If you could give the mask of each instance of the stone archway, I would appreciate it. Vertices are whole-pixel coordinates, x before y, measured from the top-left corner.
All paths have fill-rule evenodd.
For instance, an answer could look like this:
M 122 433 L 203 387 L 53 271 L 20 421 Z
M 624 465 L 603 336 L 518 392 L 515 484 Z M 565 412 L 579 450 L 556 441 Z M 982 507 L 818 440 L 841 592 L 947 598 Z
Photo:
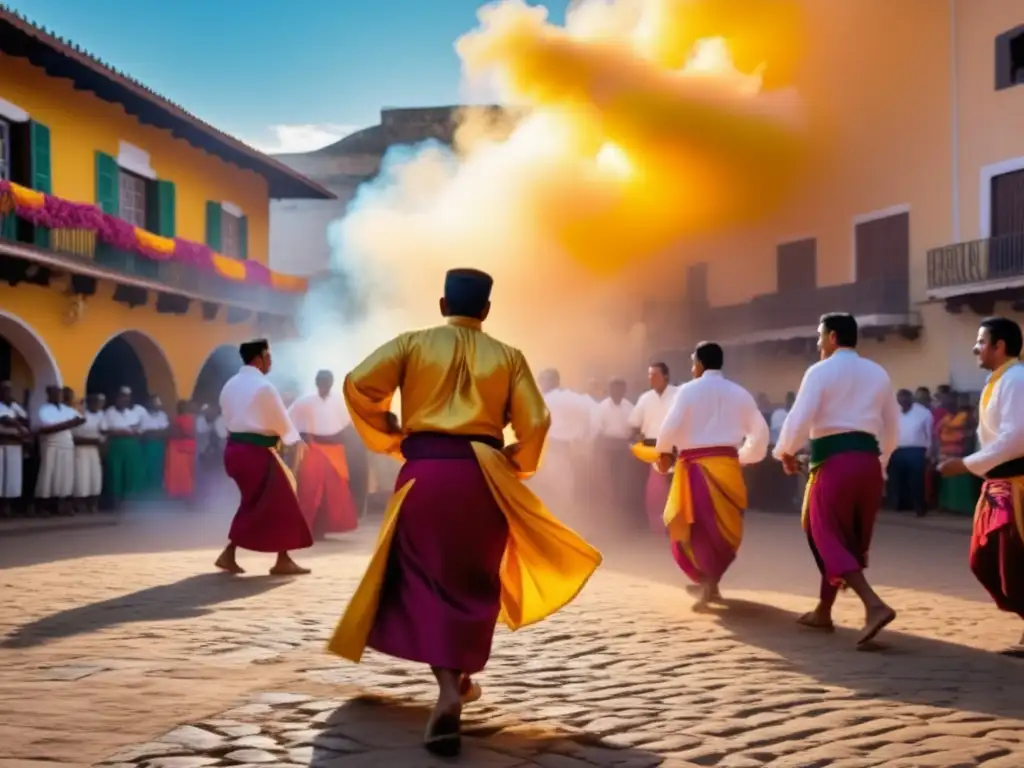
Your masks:
M 178 397 L 172 368 L 163 350 L 154 339 L 141 331 L 127 330 L 113 336 L 100 348 L 89 369 L 85 391 L 105 394 L 110 402 L 121 387 L 126 386 L 132 388 L 134 402 L 142 404 L 151 395 L 156 394 L 163 400 L 165 409 L 172 413 Z
M 230 377 L 237 373 L 241 365 L 239 354 L 237 347 L 230 345 L 221 345 L 214 349 L 209 355 L 199 371 L 192 393 L 191 399 L 196 403 L 202 405 L 214 405 L 218 403 L 221 389 Z
M 0 310 L 0 380 L 11 380 L 20 401 L 27 400 L 31 409 L 45 402 L 45 391 L 47 386 L 54 385 L 61 386 L 63 382 L 59 367 L 53 354 L 41 337 L 17 315 Z

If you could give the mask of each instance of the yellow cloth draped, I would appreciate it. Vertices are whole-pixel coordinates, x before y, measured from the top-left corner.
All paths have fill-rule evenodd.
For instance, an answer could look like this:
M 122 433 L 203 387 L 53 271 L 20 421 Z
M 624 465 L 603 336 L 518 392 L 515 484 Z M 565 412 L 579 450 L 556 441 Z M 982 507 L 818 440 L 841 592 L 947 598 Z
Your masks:
M 551 419 L 523 354 L 483 333 L 479 321 L 452 317 L 447 325 L 401 335 L 376 351 L 345 378 L 344 395 L 355 427 L 370 450 L 399 457 L 401 441 L 406 433 L 425 432 L 500 437 L 509 422 L 520 442 L 508 450 L 515 463 L 504 453 L 482 443 L 473 443 L 474 452 L 491 491 L 509 525 L 509 539 L 500 569 L 501 609 L 499 620 L 513 630 L 539 622 L 563 608 L 580 592 L 602 561 L 600 553 L 569 528 L 559 522 L 520 480 L 535 473 Z M 360 661 L 373 625 L 398 516 L 414 481 L 409 481 L 391 497 L 372 559 L 329 643 L 328 651 L 355 662 Z M 402 429 L 397 428 L 389 411 L 395 389 L 401 388 Z
M 237 281 L 245 281 L 247 273 L 245 261 L 231 258 L 215 253 L 211 255 L 212 263 L 217 273 L 228 280 Z
M 136 238 L 141 245 L 153 251 L 170 256 L 172 255 L 175 249 L 175 241 L 171 238 L 160 236 L 143 229 L 136 227 L 134 231 Z
M 41 192 L 16 184 L 10 183 L 10 191 L 14 198 L 17 205 L 27 208 L 34 209 L 42 208 L 45 204 L 45 194 Z
M 659 460 L 660 456 L 655 446 L 644 445 L 643 441 L 639 441 L 630 445 L 630 449 L 633 455 L 639 460 L 648 464 L 654 464 Z
M 748 502 L 747 489 L 739 460 L 733 456 L 711 455 L 712 456 L 679 457 L 666 504 L 663 518 L 671 541 L 679 543 L 688 556 L 692 559 L 690 548 L 691 529 L 695 519 L 692 494 L 689 479 L 689 465 L 696 465 L 704 477 L 713 503 L 717 524 L 722 537 L 734 551 L 739 548 L 743 535 L 743 514 Z

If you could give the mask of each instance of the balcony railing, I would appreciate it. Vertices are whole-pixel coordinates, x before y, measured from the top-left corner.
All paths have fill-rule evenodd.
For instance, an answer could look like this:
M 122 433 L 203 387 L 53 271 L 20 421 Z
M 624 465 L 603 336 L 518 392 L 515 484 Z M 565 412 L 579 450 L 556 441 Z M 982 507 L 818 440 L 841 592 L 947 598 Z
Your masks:
M 652 307 L 649 322 L 656 326 L 650 331 L 659 345 L 667 347 L 703 339 L 723 341 L 789 329 L 816 327 L 821 315 L 831 312 L 847 312 L 862 317 L 866 315 L 905 316 L 911 314 L 908 280 L 880 279 L 861 281 L 806 290 L 795 290 L 761 295 L 741 304 L 705 308 L 679 303 L 671 309 L 664 307 Z
M 0 211 L 0 250 L 32 261 L 34 254 L 58 257 L 59 266 L 72 273 L 93 274 L 98 267 L 110 281 L 128 283 L 208 302 L 228 304 L 272 315 L 293 315 L 300 306 L 302 295 L 278 291 L 266 286 L 230 281 L 213 272 L 203 270 L 181 262 L 149 259 L 134 253 L 118 250 L 98 241 L 95 233 L 87 230 L 43 230 L 44 237 L 33 237 L 33 229 L 12 212 Z
M 1024 233 L 1000 236 L 949 245 L 933 249 L 927 252 L 928 290 L 975 286 L 986 283 L 1024 277 Z

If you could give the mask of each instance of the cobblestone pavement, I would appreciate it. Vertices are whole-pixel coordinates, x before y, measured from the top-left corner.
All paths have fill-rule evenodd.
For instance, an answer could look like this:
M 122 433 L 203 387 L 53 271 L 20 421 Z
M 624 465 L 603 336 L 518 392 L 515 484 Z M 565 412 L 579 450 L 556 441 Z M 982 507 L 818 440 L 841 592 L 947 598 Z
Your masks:
M 901 615 L 877 653 L 852 650 L 859 614 L 853 598 L 842 598 L 837 618 L 845 628 L 830 637 L 794 627 L 795 616 L 813 601 L 817 575 L 795 519 L 751 514 L 742 555 L 726 584 L 731 605 L 710 615 L 694 614 L 667 551 L 656 540 L 618 546 L 580 600 L 555 619 L 514 635 L 501 630 L 483 683 L 486 697 L 467 709 L 468 746 L 461 764 L 499 768 L 612 766 L 826 768 L 1022 767 L 1024 757 L 1024 664 L 992 653 L 1020 635 L 1019 620 L 996 612 L 966 573 L 966 540 L 960 533 L 881 525 L 870 574 Z M 181 513 L 136 519 L 114 529 L 13 537 L 0 548 L 0 767 L 103 764 L 152 768 L 258 765 L 431 767 L 436 764 L 418 746 L 433 688 L 421 669 L 372 654 L 359 667 L 326 656 L 321 649 L 361 571 L 374 531 L 318 546 L 305 558 L 315 571 L 310 577 L 280 580 L 260 575 L 269 559 L 251 554 L 242 561 L 252 574 L 238 580 L 207 573 L 224 522 Z

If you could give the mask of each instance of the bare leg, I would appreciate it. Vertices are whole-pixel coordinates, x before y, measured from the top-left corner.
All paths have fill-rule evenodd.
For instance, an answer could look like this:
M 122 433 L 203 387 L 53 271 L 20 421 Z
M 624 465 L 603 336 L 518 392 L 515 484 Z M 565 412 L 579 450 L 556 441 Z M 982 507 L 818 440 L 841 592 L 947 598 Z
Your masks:
M 816 607 L 810 612 L 801 616 L 797 622 L 803 626 L 824 631 L 834 631 L 832 612 L 839 590 L 822 575 L 819 592 L 819 601 Z
M 270 570 L 270 575 L 288 575 L 293 576 L 309 574 L 311 571 L 298 565 L 290 556 L 289 552 L 282 552 L 278 554 L 276 563 Z
M 842 575 L 843 579 L 862 601 L 865 609 L 865 623 L 863 631 L 858 641 L 858 646 L 869 642 L 886 626 L 896 618 L 896 612 L 880 598 L 867 581 L 862 571 L 857 571 Z
M 426 729 L 424 744 L 427 750 L 434 754 L 445 757 L 453 757 L 461 753 L 461 721 L 462 695 L 461 691 L 463 676 L 459 671 L 432 667 L 432 671 L 437 681 L 439 689 L 438 698 Z
M 461 700 L 464 705 L 478 701 L 482 696 L 482 687 L 468 675 L 463 674 L 460 680 L 460 692 Z
M 237 546 L 230 542 L 215 562 L 215 567 L 226 572 L 237 575 L 243 574 L 244 570 L 237 564 L 236 555 Z

